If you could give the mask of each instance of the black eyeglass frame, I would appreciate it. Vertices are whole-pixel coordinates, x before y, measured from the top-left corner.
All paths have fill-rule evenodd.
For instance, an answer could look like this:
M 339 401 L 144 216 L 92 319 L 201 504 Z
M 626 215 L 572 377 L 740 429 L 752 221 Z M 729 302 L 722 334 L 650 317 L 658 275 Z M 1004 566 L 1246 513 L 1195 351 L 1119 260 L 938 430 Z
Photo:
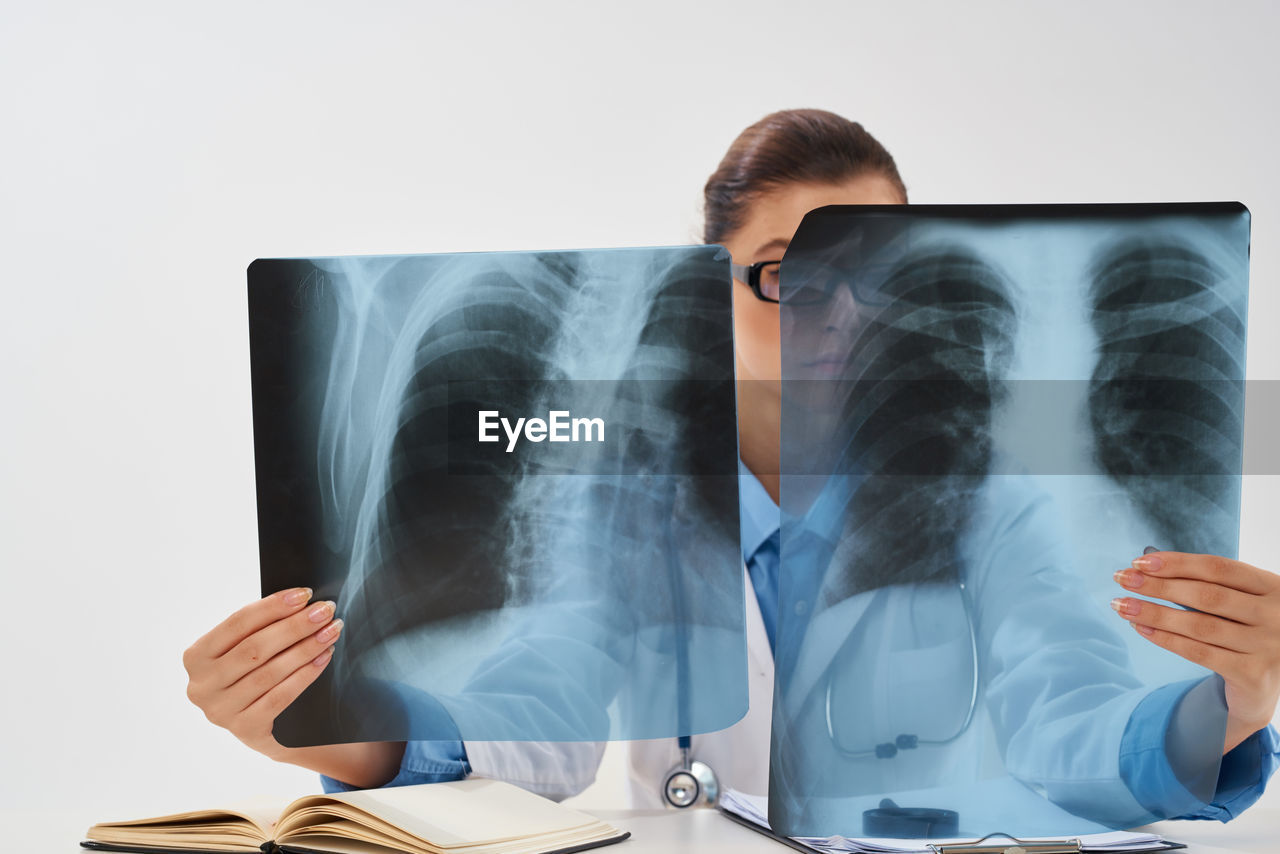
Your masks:
M 734 277 L 747 283 L 757 298 L 768 303 L 779 304 L 780 300 L 764 295 L 760 287 L 760 276 L 762 268 L 771 264 L 781 264 L 781 260 L 765 260 L 749 265 L 730 263 L 731 272 Z M 849 285 L 855 299 L 861 304 L 869 306 L 883 306 L 891 301 L 859 291 L 857 285 Z M 835 280 L 832 280 L 825 288 L 824 299 L 811 299 L 803 301 L 789 300 L 787 304 L 810 306 L 824 303 L 830 296 L 834 288 Z
M 779 300 L 767 296 L 762 293 L 759 282 L 762 268 L 768 265 L 782 263 L 778 260 L 771 260 L 759 261 L 749 265 L 736 264 L 731 261 L 730 265 L 731 273 L 735 278 L 748 284 L 757 299 L 767 302 L 777 304 Z

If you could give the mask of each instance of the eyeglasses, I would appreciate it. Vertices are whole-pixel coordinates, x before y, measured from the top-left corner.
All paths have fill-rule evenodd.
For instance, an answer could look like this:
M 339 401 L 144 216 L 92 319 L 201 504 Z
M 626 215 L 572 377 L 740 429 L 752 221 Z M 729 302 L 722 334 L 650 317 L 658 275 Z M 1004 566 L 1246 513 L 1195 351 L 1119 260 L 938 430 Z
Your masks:
M 780 294 L 779 283 L 779 271 L 780 261 L 775 260 L 757 262 L 750 265 L 742 265 L 731 262 L 730 267 L 733 276 L 748 284 L 757 298 L 767 302 L 778 303 Z
M 790 306 L 816 306 L 828 302 L 840 284 L 846 284 L 859 304 L 872 306 L 885 306 L 891 301 L 877 288 L 868 284 L 866 275 L 851 277 L 849 273 L 824 264 L 816 265 L 804 264 L 793 267 L 790 263 L 788 269 L 795 273 L 796 284 L 788 289 L 786 304 Z M 757 298 L 766 302 L 781 303 L 780 274 L 780 260 L 768 260 L 745 265 L 730 262 L 731 275 L 749 285 Z

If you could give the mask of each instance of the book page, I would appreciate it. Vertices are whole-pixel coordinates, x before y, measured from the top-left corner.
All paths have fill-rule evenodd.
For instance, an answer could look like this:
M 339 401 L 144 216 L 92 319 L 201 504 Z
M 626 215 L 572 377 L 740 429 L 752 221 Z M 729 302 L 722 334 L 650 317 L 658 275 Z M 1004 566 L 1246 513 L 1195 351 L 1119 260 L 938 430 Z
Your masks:
M 455 782 L 424 784 L 340 793 L 299 799 L 288 807 L 278 833 L 279 837 L 305 829 L 307 822 L 290 821 L 289 815 L 299 809 L 322 807 L 326 801 L 339 801 L 360 809 L 436 846 L 455 847 L 564 832 L 599 823 L 597 819 L 501 781 L 474 778 Z
M 93 827 L 139 827 L 148 827 L 164 825 L 201 825 L 213 833 L 229 828 L 240 822 L 248 822 L 254 835 L 264 841 L 271 840 L 274 826 L 280 814 L 281 804 L 279 798 L 266 795 L 260 795 L 233 801 L 223 807 L 192 810 L 145 818 L 96 823 Z

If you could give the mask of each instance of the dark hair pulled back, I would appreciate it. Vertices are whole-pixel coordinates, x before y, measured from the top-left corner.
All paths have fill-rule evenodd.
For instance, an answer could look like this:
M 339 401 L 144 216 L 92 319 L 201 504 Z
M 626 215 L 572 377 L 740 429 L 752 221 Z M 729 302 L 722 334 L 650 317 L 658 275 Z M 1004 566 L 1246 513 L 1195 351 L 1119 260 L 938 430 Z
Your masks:
M 881 174 L 896 188 L 905 204 L 907 192 L 892 156 L 863 126 L 829 111 L 817 109 L 790 109 L 771 113 L 743 130 L 733 142 L 704 187 L 704 243 L 720 243 L 744 224 L 748 205 L 762 193 L 789 183 L 838 183 L 867 174 Z

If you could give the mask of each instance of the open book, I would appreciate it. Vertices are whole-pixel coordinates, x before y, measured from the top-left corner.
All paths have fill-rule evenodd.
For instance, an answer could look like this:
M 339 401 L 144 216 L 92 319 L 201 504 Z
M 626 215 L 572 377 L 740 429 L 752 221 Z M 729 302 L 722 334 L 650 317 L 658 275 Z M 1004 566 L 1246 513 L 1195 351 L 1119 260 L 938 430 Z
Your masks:
M 477 778 L 455 781 L 306 796 L 272 812 L 259 807 L 192 811 L 139 820 L 98 823 L 89 828 L 81 847 L 99 850 L 151 852 L 336 852 L 340 854 L 386 854 L 393 851 L 420 854 L 548 854 L 579 851 L 621 841 L 630 835 L 588 815 L 500 781 Z

